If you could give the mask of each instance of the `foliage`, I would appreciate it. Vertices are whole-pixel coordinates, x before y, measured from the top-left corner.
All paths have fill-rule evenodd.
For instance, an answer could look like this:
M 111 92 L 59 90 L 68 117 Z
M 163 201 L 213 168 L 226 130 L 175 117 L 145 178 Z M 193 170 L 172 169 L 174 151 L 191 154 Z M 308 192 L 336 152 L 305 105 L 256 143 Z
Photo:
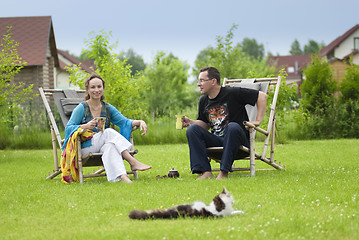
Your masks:
M 303 53 L 306 54 L 317 54 L 323 46 L 322 45 L 317 43 L 317 42 L 313 40 L 309 40 L 308 44 L 304 46 L 304 49 Z
M 301 90 L 302 98 L 301 104 L 303 108 L 305 113 L 313 114 L 324 115 L 327 109 L 333 106 L 334 102 L 334 94 L 337 89 L 337 84 L 333 77 L 331 69 L 328 62 L 324 59 L 318 56 L 313 56 L 310 63 L 307 68 L 304 69 L 305 79 L 301 86 Z
M 20 82 L 18 83 L 14 81 L 15 77 L 26 64 L 18 54 L 17 47 L 20 45 L 12 39 L 11 27 L 8 27 L 6 33 L 0 41 L 0 90 L 1 93 L 0 98 L 0 124 L 7 123 L 12 123 L 14 118 L 21 113 L 22 109 L 21 110 L 20 104 L 30 100 L 35 96 L 32 89 L 33 85 L 26 86 L 25 83 Z
M 303 55 L 301 54 L 310 55 L 316 54 L 326 45 L 322 42 L 323 43 L 317 43 L 317 42 L 313 40 L 310 40 L 309 39 L 308 44 L 304 45 L 304 49 L 303 50 L 301 49 L 299 41 L 296 39 L 295 39 L 291 46 L 291 50 L 288 52 L 292 55 Z
M 287 116 L 289 112 L 296 108 L 298 104 L 298 100 L 296 90 L 296 85 L 292 84 L 287 84 L 286 80 L 287 74 L 285 70 L 281 69 L 279 75 L 282 77 L 277 100 L 276 107 L 276 120 L 277 131 L 281 131 L 287 126 L 289 122 Z M 273 100 L 274 94 L 274 89 L 268 92 L 267 107 L 267 115 L 269 115 L 271 108 L 271 104 Z M 268 119 L 266 117 L 261 125 L 266 126 Z
M 106 101 L 110 103 L 120 110 L 124 115 L 130 118 L 144 118 L 146 114 L 145 109 L 147 108 L 146 103 L 142 98 L 142 93 L 145 89 L 145 85 L 143 76 L 136 75 L 134 76 L 131 75 L 131 66 L 124 61 L 119 60 L 119 56 L 113 52 L 117 44 L 110 44 L 109 40 L 111 36 L 111 32 L 107 33 L 102 31 L 98 34 L 91 32 L 88 39 L 85 42 L 88 48 L 87 53 L 88 57 L 95 60 L 95 64 L 97 68 L 96 72 L 106 81 L 105 90 Z M 89 75 L 83 71 L 82 72 L 81 65 L 75 65 L 67 69 L 69 70 L 70 76 L 70 82 L 74 83 L 74 84 L 83 88 L 85 78 Z
M 257 39 L 254 39 L 244 38 L 242 42 L 242 51 L 247 54 L 247 55 L 252 57 L 257 60 L 263 60 L 264 56 L 264 48 L 263 44 L 258 44 L 256 40 Z
M 82 61 L 95 60 L 93 59 L 88 55 L 90 54 L 89 50 L 83 50 L 78 58 L 79 58 L 80 61 Z
M 195 66 L 193 70 L 194 74 L 197 75 L 200 69 L 207 66 L 212 66 L 217 68 L 220 72 L 222 77 L 231 78 L 243 78 L 255 76 L 262 77 L 272 75 L 275 71 L 274 67 L 268 67 L 266 60 L 259 60 L 252 57 L 243 51 L 242 46 L 239 42 L 235 47 L 232 40 L 234 35 L 233 32 L 237 27 L 237 25 L 233 25 L 227 33 L 225 37 L 217 36 L 216 41 L 217 42 L 215 47 L 210 46 L 201 51 L 197 58 L 195 62 Z
M 165 53 L 160 51 L 155 57 L 153 63 L 148 66 L 145 72 L 145 77 L 147 85 L 147 91 L 145 94 L 145 98 L 149 105 L 149 112 L 153 112 L 153 117 L 172 116 L 186 107 L 192 105 L 194 99 L 197 95 L 194 90 L 193 86 L 189 85 L 187 81 L 188 77 L 188 65 L 171 54 L 166 55 Z
M 299 55 L 303 54 L 303 52 L 300 45 L 299 41 L 296 38 L 293 43 L 291 45 L 291 50 L 288 52 L 292 55 Z
M 358 101 L 359 99 L 359 65 L 353 64 L 351 62 L 351 66 L 349 66 L 346 70 L 344 77 L 342 80 L 340 87 L 341 93 L 341 101 L 344 102 L 348 100 L 354 100 Z
M 132 76 L 138 74 L 146 69 L 146 65 L 141 55 L 136 54 L 132 48 L 131 48 L 127 50 L 127 52 L 122 53 L 119 57 L 119 58 L 121 61 L 125 61 L 126 59 L 126 65 L 130 65 L 131 67 L 131 74 Z

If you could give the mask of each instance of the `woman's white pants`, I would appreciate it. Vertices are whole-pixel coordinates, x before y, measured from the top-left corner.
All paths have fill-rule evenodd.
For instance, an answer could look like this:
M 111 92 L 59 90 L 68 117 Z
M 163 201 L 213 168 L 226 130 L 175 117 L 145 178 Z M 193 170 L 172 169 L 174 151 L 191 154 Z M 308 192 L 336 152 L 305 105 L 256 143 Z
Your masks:
M 129 150 L 132 144 L 118 132 L 111 128 L 107 128 L 102 132 L 96 133 L 91 140 L 92 146 L 82 149 L 81 154 L 85 155 L 89 153 L 102 153 L 102 160 L 106 173 L 108 181 L 119 181 L 121 175 L 126 174 L 126 171 L 121 153 L 126 150 Z

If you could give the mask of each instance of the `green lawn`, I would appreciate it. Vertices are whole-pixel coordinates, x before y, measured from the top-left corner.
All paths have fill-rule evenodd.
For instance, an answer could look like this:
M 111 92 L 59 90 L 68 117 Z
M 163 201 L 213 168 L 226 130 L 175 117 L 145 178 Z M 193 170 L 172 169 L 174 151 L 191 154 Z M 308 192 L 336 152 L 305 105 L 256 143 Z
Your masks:
M 131 185 L 107 182 L 105 178 L 89 179 L 82 185 L 77 183 L 68 185 L 61 183 L 59 178 L 52 180 L 44 180 L 44 176 L 53 169 L 52 150 L 0 150 L 0 182 L 1 186 L 0 213 L 0 227 L 1 239 L 267 239 L 359 239 L 359 139 L 347 140 L 299 141 L 276 146 L 276 159 L 286 165 L 286 171 L 259 171 L 255 177 L 249 177 L 247 173 L 232 173 L 229 179 L 220 181 L 212 180 L 195 181 L 197 175 L 192 175 L 189 170 L 189 157 L 187 144 L 136 146 L 139 150 L 138 159 L 154 167 L 149 171 L 140 173 L 139 178 Z M 202 201 L 208 204 L 224 185 L 236 199 L 234 208 L 243 210 L 246 214 L 217 219 L 191 219 L 138 221 L 128 219 L 128 213 L 134 209 L 166 208 L 178 204 Z M 165 175 L 173 167 L 181 173 L 180 179 L 156 179 L 156 175 Z M 238 166 L 245 166 L 242 161 Z M 257 167 L 264 167 L 262 163 Z

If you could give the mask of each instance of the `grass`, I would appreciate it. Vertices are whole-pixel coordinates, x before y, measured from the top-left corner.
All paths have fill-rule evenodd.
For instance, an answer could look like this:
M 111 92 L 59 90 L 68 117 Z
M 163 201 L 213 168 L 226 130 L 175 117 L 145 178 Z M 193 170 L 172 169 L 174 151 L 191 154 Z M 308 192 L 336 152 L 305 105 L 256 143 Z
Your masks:
M 2 239 L 181 239 L 350 239 L 359 239 L 359 190 L 358 186 L 359 162 L 358 139 L 347 140 L 298 141 L 276 146 L 276 159 L 286 165 L 286 171 L 259 171 L 255 177 L 248 177 L 248 173 L 232 173 L 229 179 L 221 181 L 211 180 L 195 181 L 196 175 L 192 175 L 189 170 L 188 146 L 184 144 L 136 146 L 139 150 L 138 159 L 153 166 L 152 170 L 139 173 L 139 178 L 131 185 L 107 182 L 105 178 L 88 179 L 85 184 L 64 184 L 58 179 L 46 181 L 43 176 L 53 167 L 51 150 L 0 150 L 0 181 L 1 185 L 0 214 L 0 230 Z M 224 185 L 231 192 L 236 200 L 234 208 L 244 210 L 245 214 L 217 219 L 188 219 L 135 221 L 128 218 L 129 211 L 136 209 L 168 208 L 174 205 L 196 201 L 202 201 L 208 204 Z M 156 179 L 156 175 L 164 175 L 173 167 L 181 173 L 180 179 Z M 264 167 L 261 163 L 257 167 Z

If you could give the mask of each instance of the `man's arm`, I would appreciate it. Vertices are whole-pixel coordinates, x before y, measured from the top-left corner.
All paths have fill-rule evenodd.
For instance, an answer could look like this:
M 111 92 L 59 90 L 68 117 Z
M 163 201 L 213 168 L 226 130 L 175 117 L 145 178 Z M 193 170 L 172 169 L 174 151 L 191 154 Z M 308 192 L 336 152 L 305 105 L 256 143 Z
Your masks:
M 267 94 L 266 94 L 263 92 L 259 91 L 257 102 L 257 113 L 256 120 L 254 121 L 249 122 L 255 125 L 255 126 L 259 126 L 263 120 L 264 117 L 266 112 L 267 100 Z

